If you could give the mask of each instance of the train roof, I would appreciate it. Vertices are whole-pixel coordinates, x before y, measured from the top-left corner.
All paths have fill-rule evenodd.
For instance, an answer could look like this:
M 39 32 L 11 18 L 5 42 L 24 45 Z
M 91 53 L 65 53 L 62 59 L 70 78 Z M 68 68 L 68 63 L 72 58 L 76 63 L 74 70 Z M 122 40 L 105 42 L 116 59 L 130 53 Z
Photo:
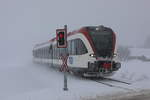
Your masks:
M 87 37 L 88 33 L 87 30 L 96 30 L 103 31 L 108 30 L 112 31 L 112 29 L 107 27 L 105 27 L 102 25 L 99 26 L 86 26 L 82 27 L 77 30 L 71 31 L 73 32 L 68 32 L 67 35 L 68 37 L 72 35 L 74 35 L 78 33 L 84 34 L 87 38 L 88 36 Z M 56 36 L 54 34 L 52 38 L 52 39 L 49 40 L 49 41 L 38 44 L 35 45 L 35 49 L 37 47 L 40 47 L 48 44 L 55 41 L 56 40 Z

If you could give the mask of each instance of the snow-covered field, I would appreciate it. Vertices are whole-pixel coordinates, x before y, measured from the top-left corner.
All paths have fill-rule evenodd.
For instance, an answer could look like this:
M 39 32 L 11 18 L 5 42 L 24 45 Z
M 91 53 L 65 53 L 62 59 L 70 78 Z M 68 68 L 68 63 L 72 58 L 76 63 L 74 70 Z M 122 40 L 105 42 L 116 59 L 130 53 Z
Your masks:
M 78 100 L 80 99 L 84 100 L 92 98 L 97 98 L 95 97 L 100 96 L 114 94 L 123 93 L 127 92 L 132 93 L 145 89 L 150 89 L 150 66 L 150 62 L 143 62 L 138 60 L 134 60 L 126 62 L 122 62 L 122 68 L 112 77 L 114 78 L 122 80 L 133 83 L 129 86 L 122 84 L 121 86 L 125 87 L 126 88 L 133 89 L 131 90 L 132 91 L 119 88 L 110 87 L 88 80 L 76 77 L 72 75 L 68 75 L 68 85 L 69 91 L 63 91 L 63 73 L 60 72 L 54 69 L 49 67 L 48 65 L 34 64 L 31 59 L 31 61 L 26 61 L 18 63 L 10 64 L 1 64 L 0 71 L 0 100 Z M 121 84 L 117 84 L 115 85 L 119 85 Z

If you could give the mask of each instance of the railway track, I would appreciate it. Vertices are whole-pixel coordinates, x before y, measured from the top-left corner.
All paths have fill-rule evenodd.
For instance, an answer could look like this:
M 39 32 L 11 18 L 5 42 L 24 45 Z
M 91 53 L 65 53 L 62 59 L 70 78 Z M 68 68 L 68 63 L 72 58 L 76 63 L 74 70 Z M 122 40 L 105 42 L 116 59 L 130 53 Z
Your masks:
M 123 81 L 117 79 L 109 78 L 102 77 L 101 80 L 105 80 L 110 81 L 121 83 L 129 85 L 131 85 L 131 83 Z
M 76 74 L 75 78 L 76 77 L 83 79 L 89 80 L 105 85 L 109 87 L 116 88 L 117 88 L 129 91 L 130 92 L 137 92 L 133 89 L 128 87 L 131 86 L 132 83 L 123 81 L 121 80 L 116 79 L 112 78 L 98 77 L 84 77 L 79 75 L 78 77 Z M 69 75 L 73 75 L 73 76 L 75 75 L 71 74 Z M 125 85 L 127 86 L 122 86 Z
M 132 84 L 124 81 L 123 81 L 115 79 L 109 78 L 105 78 L 95 79 L 97 78 L 93 79 L 95 78 L 90 78 L 90 80 L 91 80 L 98 83 L 105 85 L 109 87 L 117 88 L 129 91 L 135 92 L 135 90 L 128 87 L 129 86 Z M 124 87 L 126 86 L 123 86 L 123 84 L 128 86 Z M 117 84 L 120 83 L 120 85 Z

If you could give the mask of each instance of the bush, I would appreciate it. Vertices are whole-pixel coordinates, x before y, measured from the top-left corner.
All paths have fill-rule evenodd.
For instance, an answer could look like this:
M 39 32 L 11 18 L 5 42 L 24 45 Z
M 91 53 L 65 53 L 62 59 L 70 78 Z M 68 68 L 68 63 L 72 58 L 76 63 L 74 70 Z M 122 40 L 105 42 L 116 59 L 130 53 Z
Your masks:
M 150 36 L 148 36 L 145 41 L 144 44 L 144 48 L 150 48 Z
M 118 51 L 119 56 L 118 57 L 121 61 L 125 61 L 128 60 L 128 59 L 130 55 L 130 51 L 128 47 L 124 46 L 118 46 L 117 53 Z

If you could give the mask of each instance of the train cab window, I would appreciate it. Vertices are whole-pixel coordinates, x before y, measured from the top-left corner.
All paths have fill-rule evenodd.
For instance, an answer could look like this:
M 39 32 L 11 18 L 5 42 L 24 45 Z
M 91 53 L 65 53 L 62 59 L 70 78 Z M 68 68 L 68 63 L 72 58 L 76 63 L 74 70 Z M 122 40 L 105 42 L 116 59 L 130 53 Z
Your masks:
M 76 48 L 77 52 L 76 50 L 77 54 L 78 55 L 86 54 L 88 51 L 84 43 L 81 39 L 76 39 Z
M 84 54 L 88 52 L 86 47 L 84 43 L 81 39 L 73 39 L 75 40 L 68 41 L 68 51 L 70 55 L 80 55 Z

